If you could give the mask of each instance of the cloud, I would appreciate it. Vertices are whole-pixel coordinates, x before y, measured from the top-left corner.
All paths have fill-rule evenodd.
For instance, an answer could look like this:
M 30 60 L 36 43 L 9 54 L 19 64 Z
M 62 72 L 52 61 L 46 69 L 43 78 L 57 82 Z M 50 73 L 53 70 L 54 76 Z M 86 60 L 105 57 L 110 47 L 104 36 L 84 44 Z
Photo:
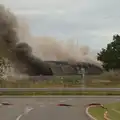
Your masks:
M 53 9 L 69 9 L 74 7 L 75 8 L 79 6 L 81 8 L 83 8 L 88 5 L 88 1 L 86 0 L 56 0 L 58 1 L 54 0 L 43 0 L 45 1 L 37 0 L 30 0 L 32 1 L 26 0 L 22 0 L 18 1 L 14 0 L 8 1 L 10 0 L 2 0 L 1 3 L 1 4 L 5 4 L 5 5 L 13 8 L 14 9 L 39 9 L 37 8 L 44 9 L 48 9 L 46 10 Z
M 37 15 L 41 15 L 44 14 L 42 15 L 47 14 L 46 12 L 38 10 L 15 10 L 17 11 L 13 11 L 16 15 L 20 15 L 24 16 L 25 15 L 30 16 Z
M 30 16 L 34 17 L 32 16 L 46 15 L 54 15 L 52 14 L 56 15 L 54 14 L 58 15 L 61 15 L 67 13 L 63 10 L 49 11 L 35 10 L 36 9 L 33 10 L 29 9 L 31 10 L 28 9 L 26 10 L 20 10 L 12 11 L 14 14 L 23 16 L 28 15 L 26 16 Z
M 120 6 L 119 8 L 120 1 L 118 0 L 100 0 L 49 0 L 43 0 L 45 1 L 37 0 L 30 0 L 32 1 L 26 0 L 19 0 L 21 1 L 13 0 L 2 0 L 1 4 L 2 3 L 11 8 L 14 13 L 19 16 L 26 17 L 26 19 L 30 26 L 30 28 L 33 34 L 40 35 L 45 36 L 43 35 L 51 36 L 55 37 L 59 39 L 67 39 L 71 38 L 78 39 L 81 44 L 85 44 L 95 49 L 100 48 L 106 46 L 107 43 L 111 41 L 113 34 L 119 33 L 120 29 L 120 14 L 119 16 Z

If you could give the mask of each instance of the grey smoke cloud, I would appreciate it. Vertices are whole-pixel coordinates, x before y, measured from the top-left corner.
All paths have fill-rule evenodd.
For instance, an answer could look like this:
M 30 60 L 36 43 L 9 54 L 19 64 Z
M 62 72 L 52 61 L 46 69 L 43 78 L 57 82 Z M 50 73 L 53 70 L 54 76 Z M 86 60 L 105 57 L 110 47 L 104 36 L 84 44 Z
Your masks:
M 18 33 L 20 41 L 28 43 L 32 48 L 33 54 L 38 57 L 45 61 L 47 60 L 60 61 L 70 61 L 68 60 L 83 62 L 87 62 L 96 64 L 100 64 L 99 63 L 96 59 L 96 58 L 91 55 L 91 51 L 93 51 L 88 47 L 90 46 L 84 46 L 77 43 L 77 40 L 75 43 L 75 40 L 58 40 L 55 38 L 47 36 L 33 36 L 30 31 L 29 25 L 22 20 L 22 22 L 19 18 L 19 28 L 17 33 Z
M 55 38 L 47 36 L 33 36 L 31 32 L 28 24 L 26 23 L 21 19 L 15 16 L 13 13 L 6 9 L 2 6 L 0 6 L 0 28 L 2 28 L 2 30 L 0 32 L 0 46 L 1 56 L 3 56 L 9 58 L 16 66 L 16 68 L 18 68 L 24 72 L 29 74 L 30 75 L 38 75 L 42 74 L 47 75 L 51 75 L 52 73 L 51 69 L 48 67 L 50 66 L 43 61 L 49 60 L 56 61 L 68 61 L 81 62 L 85 62 L 99 65 L 99 62 L 94 58 L 90 56 L 91 49 L 87 46 L 83 46 L 74 42 L 74 40 L 64 41 L 65 40 L 62 41 L 58 40 Z
M 39 74 L 48 75 L 52 75 L 52 72 L 47 64 L 44 63 L 41 59 L 36 57 L 32 54 L 32 50 L 31 46 L 28 46 L 30 45 L 24 42 L 26 41 L 22 42 L 21 41 L 20 36 L 18 30 L 19 32 L 19 22 L 18 22 L 16 17 L 7 9 L 3 6 L 1 4 L 0 9 L 0 43 L 0 57 L 4 57 L 9 59 L 14 65 L 14 67 L 18 70 L 23 73 L 25 73 L 29 75 L 41 75 Z
M 3 12 L 1 12 L 1 26 L 3 26 L 3 21 L 6 26 L 4 26 L 6 31 L 10 31 L 9 33 L 5 32 L 0 36 L 4 36 L 9 38 L 10 39 L 1 38 L 7 42 L 10 41 L 13 46 L 10 48 L 14 48 L 17 52 L 18 53 L 27 55 L 26 54 L 31 56 L 32 52 L 36 57 L 38 57 L 43 60 L 66 60 L 81 61 L 93 63 L 98 63 L 98 61 L 90 56 L 90 48 L 87 46 L 82 46 L 78 45 L 73 41 L 75 40 L 64 41 L 60 41 L 54 38 L 43 36 L 45 37 L 37 36 L 33 36 L 30 31 L 29 25 L 22 20 L 13 15 L 12 13 L 8 11 L 8 12 L 3 8 L 1 7 Z M 8 18 L 10 19 L 7 19 Z

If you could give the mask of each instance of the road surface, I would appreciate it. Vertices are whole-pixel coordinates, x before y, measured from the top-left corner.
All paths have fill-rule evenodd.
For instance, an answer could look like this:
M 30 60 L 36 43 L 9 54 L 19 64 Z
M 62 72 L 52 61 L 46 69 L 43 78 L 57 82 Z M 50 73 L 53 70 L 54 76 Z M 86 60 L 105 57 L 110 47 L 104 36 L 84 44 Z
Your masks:
M 86 97 L 82 96 L 80 97 L 72 96 L 70 97 L 37 97 L 29 98 L 25 97 L 21 98 L 13 98 L 7 97 L 9 98 L 0 97 L 0 103 L 4 102 L 8 102 L 13 104 L 14 105 L 4 106 L 0 106 L 0 119 L 3 120 L 88 120 L 88 119 L 85 113 L 85 105 L 90 103 L 95 102 L 105 103 L 119 101 L 120 99 L 120 97 Z M 71 104 L 74 106 L 72 107 L 68 107 L 58 106 L 56 105 L 61 103 Z

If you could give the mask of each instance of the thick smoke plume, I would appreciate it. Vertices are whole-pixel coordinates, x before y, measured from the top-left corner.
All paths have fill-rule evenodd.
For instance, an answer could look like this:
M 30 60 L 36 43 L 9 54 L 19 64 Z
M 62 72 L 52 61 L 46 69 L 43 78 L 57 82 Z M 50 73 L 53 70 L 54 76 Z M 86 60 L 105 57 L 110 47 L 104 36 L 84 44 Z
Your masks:
M 3 57 L 7 58 L 14 63 L 15 68 L 19 69 L 19 71 L 23 73 L 27 73 L 29 75 L 41 75 L 39 74 L 47 75 L 51 75 L 52 73 L 52 72 L 48 65 L 46 64 L 41 60 L 34 56 L 33 56 L 32 52 L 32 48 L 26 43 L 25 42 L 21 42 L 21 35 L 19 35 L 19 23 L 17 19 L 9 10 L 4 8 L 5 7 L 1 5 L 0 8 L 0 56 Z
M 80 62 L 84 62 L 94 64 L 100 66 L 101 66 L 101 64 L 98 60 L 97 62 L 96 55 L 94 54 L 92 54 L 92 50 L 87 46 L 82 46 L 77 43 L 77 41 L 73 40 L 58 40 L 52 37 L 40 36 L 32 36 L 29 30 L 30 30 L 28 24 L 24 21 L 25 22 L 19 20 L 19 29 L 18 31 L 20 39 L 22 42 L 26 42 L 28 44 L 32 47 L 32 51 L 33 55 L 34 55 L 40 58 L 44 61 L 50 61 L 48 60 L 55 61 L 67 61 Z
M 48 64 L 44 62 L 48 60 L 57 61 L 57 60 L 61 61 L 85 62 L 99 65 L 99 63 L 96 59 L 96 58 L 91 57 L 89 47 L 85 46 L 82 46 L 82 47 L 78 45 L 73 41 L 71 40 L 67 41 L 57 40 L 55 38 L 49 37 L 36 37 L 31 35 L 33 34 L 30 33 L 28 24 L 19 19 L 11 12 L 7 9 L 3 8 L 5 7 L 1 5 L 0 8 L 0 57 L 5 57 L 7 58 L 14 63 L 15 68 L 19 68 L 19 71 L 23 73 L 27 73 L 29 75 L 41 75 L 39 74 L 48 75 L 52 75 L 52 72 Z

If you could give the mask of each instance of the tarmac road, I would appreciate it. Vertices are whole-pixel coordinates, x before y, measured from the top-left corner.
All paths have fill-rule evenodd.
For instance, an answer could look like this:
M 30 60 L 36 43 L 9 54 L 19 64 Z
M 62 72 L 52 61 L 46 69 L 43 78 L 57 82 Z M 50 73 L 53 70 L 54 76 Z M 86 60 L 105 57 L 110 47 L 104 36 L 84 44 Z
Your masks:
M 95 102 L 105 103 L 119 101 L 120 99 L 120 97 L 96 97 L 90 96 L 92 97 L 88 97 L 80 96 L 82 97 L 71 96 L 68 97 L 35 97 L 31 98 L 23 97 L 15 98 L 5 97 L 0 97 L 0 102 L 8 102 L 13 104 L 14 105 L 4 106 L 0 106 L 0 120 L 88 120 L 87 116 L 85 114 L 85 105 Z M 74 105 L 72 106 L 74 107 L 68 107 L 58 106 L 56 105 L 61 103 L 70 104 Z

